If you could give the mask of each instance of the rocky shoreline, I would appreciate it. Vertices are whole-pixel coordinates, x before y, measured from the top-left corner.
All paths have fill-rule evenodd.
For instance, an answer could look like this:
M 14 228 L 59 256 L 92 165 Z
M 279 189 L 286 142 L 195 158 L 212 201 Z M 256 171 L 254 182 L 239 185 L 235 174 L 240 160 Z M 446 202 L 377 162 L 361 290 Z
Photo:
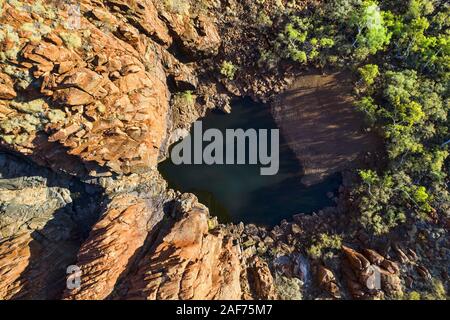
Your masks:
M 173 2 L 121 0 L 95 1 L 79 0 L 77 27 L 65 24 L 73 7 L 44 2 L 37 10 L 30 1 L 2 2 L 0 21 L 2 28 L 2 51 L 8 54 L 0 62 L 0 270 L 0 299 L 346 299 L 401 298 L 404 290 L 434 290 L 434 277 L 448 281 L 449 226 L 429 223 L 406 230 L 397 230 L 388 237 L 371 238 L 353 222 L 353 205 L 349 187 L 354 175 L 345 173 L 336 206 L 311 215 L 299 214 L 273 228 L 240 224 L 221 225 L 193 195 L 170 191 L 156 169 L 158 162 L 164 159 L 168 146 L 186 133 L 192 122 L 212 107 L 228 111 L 233 96 L 251 96 L 256 100 L 267 101 L 285 88 L 292 76 L 302 71 L 288 66 L 261 74 L 254 69 L 255 43 L 263 43 L 246 19 L 258 10 L 253 1 L 199 2 L 184 0 L 181 6 L 172 6 Z M 82 268 L 81 288 L 66 290 L 66 267 L 74 264 Z M 238 62 L 241 70 L 232 81 L 220 74 L 220 63 L 227 60 Z M 381 276 L 381 288 L 373 288 L 368 281 L 375 269 Z M 265 1 L 266 10 L 272 9 L 275 1 Z

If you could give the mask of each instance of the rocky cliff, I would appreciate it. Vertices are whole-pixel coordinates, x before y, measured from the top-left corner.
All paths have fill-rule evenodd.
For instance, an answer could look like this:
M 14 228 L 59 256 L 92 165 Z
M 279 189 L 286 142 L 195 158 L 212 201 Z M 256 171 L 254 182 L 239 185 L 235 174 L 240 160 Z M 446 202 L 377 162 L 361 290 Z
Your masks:
M 177 139 L 180 129 L 185 129 L 217 99 L 227 105 L 228 95 L 216 95 L 214 82 L 198 80 L 198 62 L 217 54 L 221 42 L 215 22 L 200 5 L 186 1 L 119 1 L 102 2 L 2 1 L 1 5 L 0 140 L 2 150 L 2 185 L 0 200 L 4 205 L 0 216 L 1 236 L 1 299 L 29 298 L 104 299 L 110 297 L 133 298 L 240 298 L 241 262 L 237 242 L 222 229 L 210 230 L 212 221 L 207 209 L 192 199 L 173 212 L 173 218 L 167 218 L 166 207 L 176 198 L 155 170 L 169 142 Z M 64 292 L 67 265 L 75 264 L 81 268 L 83 280 L 80 288 Z M 182 98 L 183 91 L 196 89 L 203 104 L 187 104 Z M 166 265 L 168 275 L 179 280 L 169 281 L 159 272 L 160 264 Z
M 221 225 L 193 195 L 170 191 L 156 169 L 157 163 L 164 158 L 169 144 L 183 136 L 192 122 L 212 107 L 229 111 L 229 99 L 235 95 L 247 95 L 263 100 L 285 87 L 290 70 L 257 73 L 254 68 L 256 44 L 268 42 L 246 21 L 259 12 L 254 1 L 126 0 L 36 1 L 5 1 L 0 2 L 0 299 L 227 299 L 398 298 L 406 291 L 439 289 L 435 277 L 448 280 L 448 229 L 438 226 L 407 230 L 397 239 L 371 239 L 362 231 L 351 225 L 350 203 L 343 203 L 310 216 L 300 215 L 273 228 L 251 225 Z M 239 61 L 241 71 L 234 80 L 223 77 L 218 66 L 225 60 Z M 66 287 L 67 266 L 80 267 L 80 286 Z M 288 6 L 288 1 L 265 1 L 261 10 L 273 10 L 275 5 Z M 328 234 L 342 234 L 345 244 L 323 241 Z M 380 275 L 380 286 L 372 285 L 372 274 Z M 348 193 L 343 186 L 340 198 L 348 200 Z M 295 6 L 303 9 L 309 1 L 302 1 Z M 317 249 L 326 255 L 317 257 Z

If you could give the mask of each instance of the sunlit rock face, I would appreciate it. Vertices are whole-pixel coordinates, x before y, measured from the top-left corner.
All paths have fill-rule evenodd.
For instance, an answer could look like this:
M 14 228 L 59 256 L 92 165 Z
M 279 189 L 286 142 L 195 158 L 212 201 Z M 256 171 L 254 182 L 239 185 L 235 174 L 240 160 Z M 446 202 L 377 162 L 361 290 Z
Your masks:
M 100 186 L 85 185 L 72 176 L 57 174 L 49 169 L 37 166 L 16 156 L 0 152 L 0 299 L 59 299 L 66 282 L 66 270 L 69 265 L 73 264 L 80 246 L 84 239 L 89 233 L 98 216 L 103 198 Z
M 241 267 L 239 247 L 232 237 L 228 236 L 225 229 L 216 228 L 205 206 L 201 205 L 194 196 L 185 194 L 177 203 L 175 209 L 179 217 L 176 221 L 162 226 L 158 236 L 150 247 L 148 252 L 137 265 L 137 269 L 123 284 L 121 298 L 133 299 L 240 299 L 242 295 L 240 281 Z
M 0 275 L 0 299 L 39 298 L 60 298 L 65 285 L 66 267 L 77 261 L 89 280 L 78 291 L 64 293 L 64 297 L 74 299 L 105 299 L 112 293 L 140 251 L 146 252 L 146 239 L 157 235 L 157 226 L 163 216 L 162 206 L 173 197 L 165 194 L 165 183 L 154 170 L 171 129 L 170 98 L 174 92 L 197 88 L 199 82 L 194 68 L 180 62 L 171 49 L 174 44 L 185 56 L 204 57 L 216 54 L 221 40 L 213 21 L 193 8 L 188 0 L 182 8 L 157 1 L 106 1 L 102 3 L 86 0 L 69 3 L 23 1 L 2 1 L 0 14 L 0 47 L 0 141 L 2 148 L 19 154 L 59 173 L 65 172 L 71 175 L 47 179 L 44 167 L 11 167 L 23 159 L 5 158 L 0 177 L 0 203 L 5 204 L 0 213 Z M 215 236 L 210 246 L 222 250 L 222 236 Z M 94 177 L 94 187 L 71 179 Z M 235 285 L 240 273 L 233 273 L 232 280 L 224 280 Z M 221 284 L 215 279 L 210 284 L 218 292 Z M 177 121 L 178 126 L 189 126 L 183 119 Z M 237 299 L 238 289 L 229 294 Z M 207 259 L 220 259 L 211 253 Z M 205 236 L 203 225 L 198 236 Z M 93 227 L 84 223 L 96 221 Z M 137 189 L 144 194 L 133 194 Z M 108 195 L 100 198 L 101 191 Z M 225 294 L 216 292 L 217 297 Z
M 170 115 L 169 110 L 170 93 L 166 82 L 169 76 L 179 84 L 190 84 L 195 87 L 197 83 L 193 70 L 182 64 L 167 50 L 175 41 L 168 33 L 175 32 L 179 44 L 192 55 L 214 53 L 220 40 L 214 25 L 207 17 L 189 14 L 189 5 L 183 15 L 176 10 L 148 0 L 143 2 L 129 1 L 107 1 L 103 4 L 86 1 L 74 4 L 44 4 L 38 8 L 28 1 L 4 3 L 0 20 L 3 27 L 1 46 L 5 56 L 0 65 L 0 139 L 3 146 L 31 157 L 39 163 L 77 175 L 89 174 L 93 176 L 142 172 L 156 165 L 162 144 L 166 137 Z M 196 28 L 190 19 L 197 19 Z
M 66 291 L 65 297 L 71 299 L 105 299 L 111 294 L 120 276 L 126 273 L 134 256 L 143 245 L 149 233 L 155 225 L 162 217 L 162 212 L 153 210 L 150 199 L 143 199 L 128 194 L 114 198 L 102 215 L 100 219 L 94 226 L 88 238 L 81 247 L 77 257 L 77 266 L 81 268 L 83 279 L 79 288 Z

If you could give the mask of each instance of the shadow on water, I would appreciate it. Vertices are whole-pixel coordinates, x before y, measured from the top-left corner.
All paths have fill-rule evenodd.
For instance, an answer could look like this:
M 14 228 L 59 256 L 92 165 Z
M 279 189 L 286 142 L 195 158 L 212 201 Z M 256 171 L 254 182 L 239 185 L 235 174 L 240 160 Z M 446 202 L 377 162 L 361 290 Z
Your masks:
M 280 165 L 278 173 L 272 176 L 260 176 L 260 165 L 185 165 L 174 165 L 170 158 L 159 164 L 159 170 L 172 188 L 180 191 L 193 193 L 209 208 L 212 215 L 218 216 L 221 222 L 238 222 L 255 223 L 273 225 L 278 223 L 283 219 L 289 219 L 292 215 L 300 213 L 309 213 L 324 207 L 333 205 L 332 201 L 327 196 L 327 192 L 336 192 L 341 182 L 340 175 L 335 175 L 327 179 L 322 183 L 307 187 L 301 183 L 302 169 L 298 160 L 283 138 L 280 134 Z M 227 129 L 273 129 L 278 128 L 267 106 L 253 102 L 249 99 L 243 99 L 234 103 L 232 113 L 228 115 L 214 111 L 210 112 L 202 121 L 203 129 L 216 128 L 223 132 Z

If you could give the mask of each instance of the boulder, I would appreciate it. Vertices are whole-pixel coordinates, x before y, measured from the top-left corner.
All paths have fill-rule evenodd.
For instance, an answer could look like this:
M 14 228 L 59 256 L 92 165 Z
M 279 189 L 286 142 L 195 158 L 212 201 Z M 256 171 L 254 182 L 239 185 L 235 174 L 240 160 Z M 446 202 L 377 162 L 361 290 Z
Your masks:
M 250 271 L 253 280 L 254 294 L 257 299 L 269 300 L 273 300 L 277 298 L 276 291 L 272 274 L 266 262 L 257 256 L 254 256 L 249 262 L 251 266 Z
M 400 269 L 396 263 L 387 259 L 374 250 L 365 248 L 362 254 L 353 249 L 343 246 L 342 249 L 346 258 L 342 263 L 342 269 L 347 286 L 352 297 L 356 299 L 377 299 L 386 294 L 391 297 L 397 298 L 403 294 L 399 273 Z
M 339 299 L 341 297 L 340 290 L 337 284 L 336 279 L 333 273 L 330 269 L 328 269 L 322 265 L 318 265 L 317 268 L 316 272 L 316 276 L 317 282 L 319 287 L 326 292 L 332 297 L 335 299 Z
M 13 82 L 9 76 L 5 74 L 0 72 L 0 99 L 10 100 L 14 99 L 17 95 L 13 87 Z

